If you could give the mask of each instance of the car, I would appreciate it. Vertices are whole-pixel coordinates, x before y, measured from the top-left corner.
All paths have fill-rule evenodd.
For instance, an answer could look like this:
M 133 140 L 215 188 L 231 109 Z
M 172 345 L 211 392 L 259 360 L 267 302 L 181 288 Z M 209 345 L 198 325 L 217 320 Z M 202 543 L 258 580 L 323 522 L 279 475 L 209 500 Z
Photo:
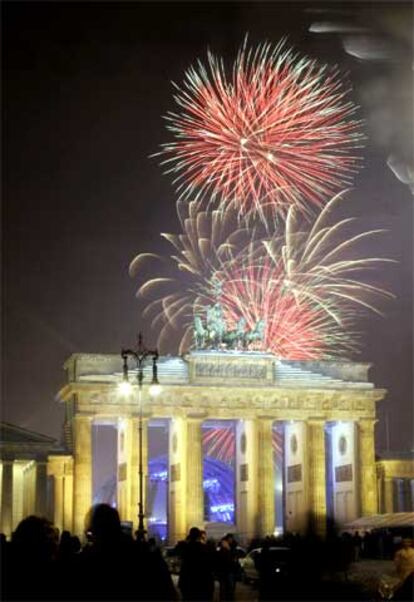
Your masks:
M 284 578 L 288 577 L 289 573 L 291 558 L 291 550 L 286 547 L 281 547 L 271 546 L 269 549 L 269 554 L 268 565 L 274 573 L 275 578 Z M 246 582 L 257 582 L 259 579 L 259 570 L 263 548 L 257 548 L 250 551 L 244 558 L 240 558 L 239 561 L 242 571 L 243 580 Z

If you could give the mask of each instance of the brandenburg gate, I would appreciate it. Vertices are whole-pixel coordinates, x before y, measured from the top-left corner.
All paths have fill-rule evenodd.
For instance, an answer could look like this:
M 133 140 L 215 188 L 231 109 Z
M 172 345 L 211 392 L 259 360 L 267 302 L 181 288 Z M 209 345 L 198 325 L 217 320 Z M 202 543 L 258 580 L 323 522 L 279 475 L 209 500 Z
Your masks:
M 377 512 L 377 494 L 374 446 L 375 404 L 385 396 L 385 390 L 375 388 L 368 378 L 369 364 L 340 361 L 281 361 L 271 354 L 247 351 L 194 351 L 183 357 L 164 356 L 158 360 L 158 377 L 163 391 L 155 399 L 149 395 L 150 369 L 144 381 L 142 401 L 144 473 L 148 473 L 147 430 L 149 419 L 168 419 L 168 531 L 170 544 L 184 538 L 190 527 L 204 525 L 204 511 L 202 425 L 205 420 L 230 420 L 236 423 L 235 482 L 236 530 L 241 540 L 273 533 L 276 523 L 275 510 L 272 430 L 277 423 L 284 431 L 283 475 L 284 499 L 284 529 L 301 533 L 309 526 L 309 519 L 318 533 L 325 533 L 327 516 L 327 488 L 330 483 L 334 518 L 339 524 Z M 94 424 L 114 424 L 117 429 L 117 506 L 122 519 L 137 524 L 138 478 L 138 427 L 140 415 L 136 394 L 124 399 L 117 394 L 117 385 L 122 377 L 122 361 L 119 355 L 74 354 L 65 363 L 67 382 L 58 394 L 66 409 L 65 427 L 66 445 L 73 455 L 72 530 L 79 535 L 83 533 L 85 516 L 92 503 L 92 483 L 93 461 L 92 428 Z M 52 474 L 59 475 L 59 487 L 65 477 L 59 463 L 59 456 L 54 456 Z M 55 514 L 62 516 L 68 513 L 58 506 L 64 496 L 55 497 Z

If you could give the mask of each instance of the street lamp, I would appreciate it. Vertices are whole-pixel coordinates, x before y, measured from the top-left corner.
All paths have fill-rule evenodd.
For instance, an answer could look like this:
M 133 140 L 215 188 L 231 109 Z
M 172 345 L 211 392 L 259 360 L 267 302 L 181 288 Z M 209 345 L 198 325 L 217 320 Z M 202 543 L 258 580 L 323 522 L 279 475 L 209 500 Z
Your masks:
M 123 379 L 119 386 L 119 390 L 122 395 L 127 395 L 131 393 L 132 387 L 129 381 L 129 373 L 128 360 L 131 359 L 136 362 L 137 371 L 138 393 L 139 415 L 138 444 L 139 442 L 139 469 L 138 467 L 139 483 L 138 518 L 138 524 L 137 539 L 143 541 L 145 530 L 144 523 L 143 494 L 143 415 L 142 392 L 142 387 L 144 376 L 144 365 L 147 358 L 151 358 L 152 362 L 152 379 L 150 387 L 150 395 L 155 396 L 160 392 L 161 388 L 158 381 L 157 368 L 157 362 L 159 355 L 157 350 L 151 350 L 146 348 L 143 343 L 142 334 L 139 332 L 137 349 L 122 349 L 121 354 L 123 361 Z

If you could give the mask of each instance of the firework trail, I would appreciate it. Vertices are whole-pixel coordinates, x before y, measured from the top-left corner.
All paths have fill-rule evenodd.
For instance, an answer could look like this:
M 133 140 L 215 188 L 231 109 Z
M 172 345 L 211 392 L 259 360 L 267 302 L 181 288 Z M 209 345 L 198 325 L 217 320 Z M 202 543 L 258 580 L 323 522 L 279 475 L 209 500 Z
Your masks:
M 375 305 L 380 298 L 393 298 L 392 294 L 382 288 L 370 284 L 364 280 L 365 273 L 382 264 L 396 262 L 388 258 L 360 256 L 362 252 L 359 248 L 366 240 L 385 231 L 380 229 L 355 233 L 352 228 L 356 218 L 350 217 L 332 223 L 331 214 L 342 200 L 347 190 L 332 198 L 318 216 L 310 230 L 301 231 L 294 207 L 289 209 L 285 229 L 285 243 L 280 250 L 280 239 L 275 237 L 263 243 L 276 266 L 282 257 L 285 276 L 284 288 L 293 294 L 299 306 L 303 302 L 313 304 L 329 316 L 341 327 L 344 323 L 343 316 L 350 312 L 355 314 L 355 308 L 366 309 L 382 315 Z
M 349 234 L 355 218 L 348 218 L 330 224 L 330 214 L 344 195 L 336 195 L 327 205 L 316 220 L 310 230 L 300 231 L 300 224 L 295 218 L 295 209 L 291 207 L 288 213 L 284 238 L 274 236 L 269 240 L 263 241 L 263 245 L 250 244 L 247 250 L 225 265 L 218 275 L 222 283 L 222 295 L 220 299 L 226 320 L 233 326 L 243 317 L 250 329 L 261 320 L 265 321 L 264 341 L 258 348 L 271 351 L 281 358 L 305 360 L 334 357 L 338 355 L 345 355 L 358 349 L 358 335 L 351 330 L 356 318 L 364 309 L 380 313 L 376 306 L 379 300 L 393 296 L 385 290 L 364 281 L 365 272 L 380 264 L 392 261 L 384 258 L 362 256 L 357 245 L 383 231 L 377 230 Z
M 270 218 L 285 217 L 291 205 L 303 212 L 322 206 L 325 200 L 349 183 L 360 162 L 353 152 L 362 144 L 361 122 L 355 119 L 356 105 L 348 99 L 349 91 L 341 82 L 338 70 L 297 54 L 282 41 L 275 47 L 267 43 L 248 49 L 246 40 L 237 56 L 230 74 L 226 72 L 223 60 L 209 53 L 206 67 L 201 62 L 187 70 L 182 87 L 176 86 L 175 100 L 181 111 L 166 114 L 167 128 L 175 135 L 175 141 L 164 144 L 159 155 L 167 157 L 162 161 L 167 173 L 175 174 L 174 183 L 181 198 L 209 202 L 221 207 L 235 206 L 240 216 L 247 217 L 257 213 L 266 224 Z
M 357 349 L 358 337 L 352 328 L 362 309 L 379 313 L 376 305 L 379 300 L 391 296 L 388 292 L 365 281 L 365 272 L 390 260 L 362 255 L 357 245 L 380 232 L 376 230 L 354 234 L 354 218 L 332 222 L 331 214 L 343 196 L 338 195 L 330 201 L 310 228 L 303 230 L 293 208 L 288 213 L 284 236 L 263 239 L 263 234 L 256 230 L 232 229 L 230 216 L 227 223 L 219 218 L 227 214 L 199 212 L 196 203 L 190 205 L 182 220 L 184 235 L 163 235 L 174 247 L 176 253 L 164 261 L 167 277 L 160 276 L 144 282 L 138 290 L 138 295 L 151 298 L 144 312 L 145 316 L 153 316 L 151 325 L 160 327 L 159 346 L 170 340 L 172 329 L 184 329 L 179 352 L 184 352 L 191 347 L 194 315 L 204 316 L 208 305 L 220 302 L 228 328 L 233 329 L 242 317 L 248 330 L 254 330 L 260 321 L 264 322 L 264 341 L 255 343 L 250 348 L 269 351 L 284 359 L 312 359 L 329 358 L 349 354 Z M 141 253 L 131 264 L 131 273 L 139 275 L 141 263 L 156 256 Z M 221 283 L 219 299 L 216 294 L 217 282 Z
M 261 320 L 265 323 L 263 341 L 258 341 L 253 345 L 253 349 L 274 352 L 279 358 L 303 360 L 317 359 L 349 351 L 349 333 L 337 324 L 324 308 L 306 299 L 298 300 L 293 291 L 286 286 L 286 273 L 282 253 L 282 241 L 279 239 L 279 257 L 269 255 L 263 244 L 252 243 L 245 252 L 227 264 L 217 276 L 222 284 L 219 301 L 222 306 L 225 319 L 231 329 L 235 328 L 240 319 L 244 319 L 248 330 L 253 330 Z M 324 305 L 330 304 L 330 300 L 324 297 Z
M 151 253 L 141 253 L 134 258 L 129 267 L 130 275 L 141 277 L 141 273 L 145 271 L 147 265 L 151 262 L 151 273 L 157 273 L 157 277 L 148 280 L 141 284 L 137 292 L 137 297 L 151 300 L 144 309 L 143 316 L 150 319 L 152 328 L 160 328 L 158 347 L 162 350 L 177 334 L 177 329 L 183 332 L 178 353 L 186 352 L 192 343 L 194 315 L 203 310 L 209 301 L 210 282 L 213 275 L 245 247 L 251 235 L 247 229 L 238 224 L 235 212 L 230 210 L 223 212 L 219 209 L 208 212 L 200 210 L 198 204 L 194 201 L 189 203 L 177 201 L 177 210 L 182 230 L 181 234 L 164 233 L 160 235 L 174 248 L 174 253 L 167 258 Z

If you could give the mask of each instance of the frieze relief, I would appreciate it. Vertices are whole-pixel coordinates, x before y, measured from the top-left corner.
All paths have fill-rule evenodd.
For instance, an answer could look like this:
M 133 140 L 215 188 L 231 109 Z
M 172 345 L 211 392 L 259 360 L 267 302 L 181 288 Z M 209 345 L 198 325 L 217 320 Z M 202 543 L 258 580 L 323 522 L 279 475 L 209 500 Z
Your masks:
M 162 410 L 162 415 L 179 415 L 179 409 L 186 411 L 190 409 L 207 409 L 212 417 L 215 409 L 221 413 L 227 411 L 244 412 L 264 410 L 278 415 L 281 410 L 310 412 L 319 411 L 331 418 L 336 415 L 352 417 L 371 416 L 375 413 L 375 399 L 381 396 L 375 391 L 359 392 L 357 397 L 356 392 L 308 391 L 289 389 L 273 389 L 269 387 L 251 388 L 206 386 L 165 386 L 162 394 L 155 399 L 151 399 L 145 387 L 143 393 L 143 409 L 146 414 L 153 415 Z M 116 414 L 121 410 L 125 413 L 136 413 L 138 406 L 138 399 L 133 396 L 129 398 L 119 398 L 113 386 L 92 387 L 76 387 L 78 396 L 77 411 L 97 413 L 107 411 Z

